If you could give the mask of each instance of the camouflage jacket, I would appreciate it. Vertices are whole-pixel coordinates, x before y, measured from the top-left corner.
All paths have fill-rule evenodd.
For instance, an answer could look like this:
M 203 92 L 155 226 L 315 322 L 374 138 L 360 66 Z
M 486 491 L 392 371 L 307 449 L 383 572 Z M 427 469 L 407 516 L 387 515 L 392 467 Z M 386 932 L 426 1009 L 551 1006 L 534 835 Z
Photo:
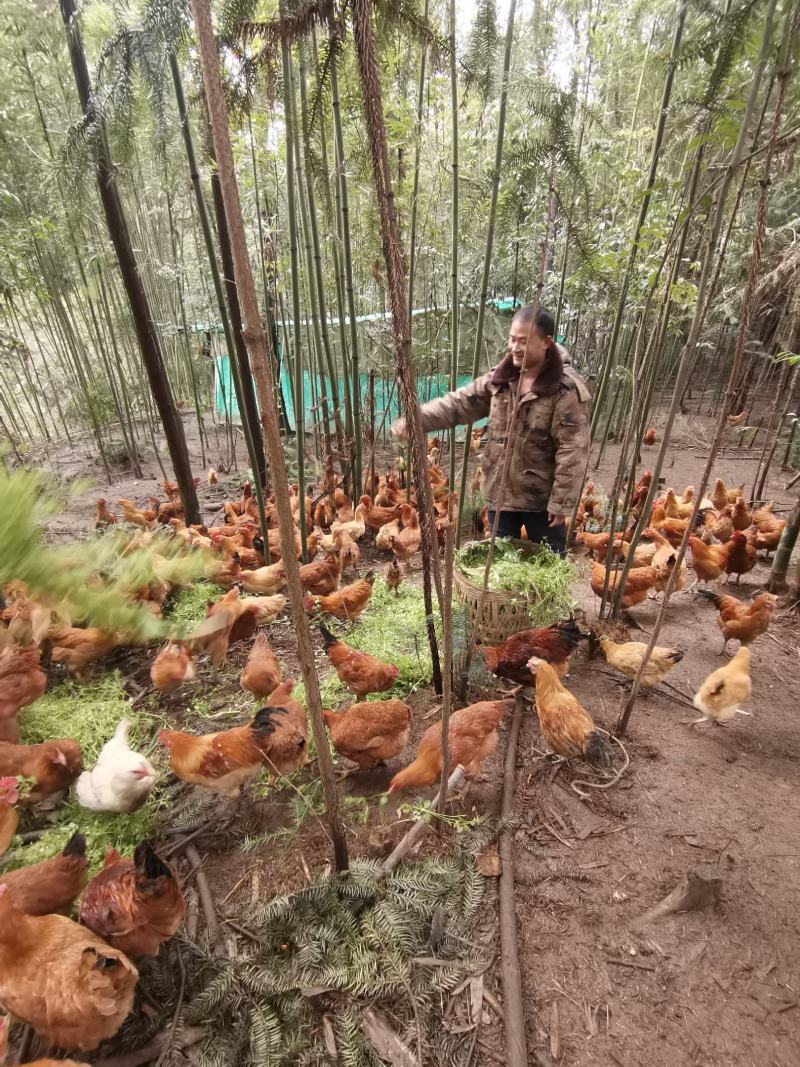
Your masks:
M 590 395 L 583 380 L 568 365 L 563 371 L 555 391 L 547 396 L 529 390 L 521 399 L 511 437 L 512 456 L 500 510 L 546 512 L 562 515 L 570 514 L 578 498 L 584 475 L 589 445 L 587 403 Z M 495 507 L 506 449 L 509 445 L 509 423 L 516 399 L 518 379 L 497 385 L 496 367 L 460 389 L 421 405 L 423 428 L 428 431 L 474 422 L 488 416 L 488 430 L 481 459 L 481 490 L 491 508 Z

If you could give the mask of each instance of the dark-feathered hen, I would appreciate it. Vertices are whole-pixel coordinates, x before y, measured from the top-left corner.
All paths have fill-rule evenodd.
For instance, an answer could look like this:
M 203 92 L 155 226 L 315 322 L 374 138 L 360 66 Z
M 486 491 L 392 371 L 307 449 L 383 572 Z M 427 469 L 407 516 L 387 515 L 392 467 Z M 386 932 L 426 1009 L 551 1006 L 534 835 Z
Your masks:
M 527 662 L 535 656 L 551 664 L 561 678 L 568 672 L 570 656 L 581 640 L 588 638 L 588 634 L 582 633 L 573 617 L 546 628 L 525 630 L 511 635 L 497 646 L 486 646 L 483 651 L 487 668 L 495 675 L 525 686 L 534 686 L 534 677 Z

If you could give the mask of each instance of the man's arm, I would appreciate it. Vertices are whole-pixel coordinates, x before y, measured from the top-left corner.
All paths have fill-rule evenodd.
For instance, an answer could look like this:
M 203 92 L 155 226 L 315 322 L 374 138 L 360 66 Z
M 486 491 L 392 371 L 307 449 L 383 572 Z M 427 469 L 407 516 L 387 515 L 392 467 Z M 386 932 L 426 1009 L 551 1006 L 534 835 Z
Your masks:
M 491 371 L 467 385 L 421 405 L 420 409 L 424 431 L 451 428 L 457 425 L 478 421 L 488 415 L 491 402 L 489 383 Z M 394 423 L 391 429 L 394 436 L 405 437 L 405 419 L 401 418 Z
M 551 433 L 556 445 L 554 481 L 548 505 L 552 525 L 570 515 L 578 498 L 583 478 L 589 444 L 589 431 L 587 403 L 580 398 L 579 390 L 573 388 L 565 392 L 559 399 L 555 407 L 551 427 Z

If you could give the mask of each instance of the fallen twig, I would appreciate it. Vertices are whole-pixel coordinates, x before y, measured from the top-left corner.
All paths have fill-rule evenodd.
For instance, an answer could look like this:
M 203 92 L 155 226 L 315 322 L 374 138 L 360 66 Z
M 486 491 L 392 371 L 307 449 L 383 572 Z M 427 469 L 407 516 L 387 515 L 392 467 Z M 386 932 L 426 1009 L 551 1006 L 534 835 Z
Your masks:
M 189 845 L 186 849 L 187 860 L 197 869 L 196 876 L 197 888 L 206 924 L 217 955 L 221 955 L 224 950 L 220 935 L 219 924 L 211 892 L 205 872 L 202 868 L 202 861 L 194 845 Z
M 660 902 L 633 922 L 633 926 L 639 926 L 680 911 L 703 909 L 718 902 L 722 883 L 722 879 L 716 876 L 706 877 L 694 869 L 689 869 L 683 882 L 678 885 Z
M 615 965 L 653 972 L 654 972 L 658 969 L 654 966 L 642 963 L 637 961 L 605 957 L 606 962 Z
M 186 975 L 184 962 L 180 947 L 180 942 L 176 940 L 174 944 L 180 975 L 180 981 L 178 995 L 172 1022 L 167 1038 L 164 1042 L 163 1047 L 156 1063 L 156 1067 L 161 1067 L 171 1052 L 174 1046 L 176 1033 L 182 1012 L 186 983 Z
M 169 1032 L 163 1032 L 146 1045 L 136 1051 L 106 1058 L 96 1061 L 94 1067 L 142 1067 L 156 1059 L 160 1054 L 163 1047 L 170 1037 Z M 187 1027 L 180 1030 L 177 1036 L 177 1046 L 182 1049 L 187 1049 L 197 1044 L 206 1038 L 208 1032 L 205 1028 L 197 1027 L 193 1028 Z

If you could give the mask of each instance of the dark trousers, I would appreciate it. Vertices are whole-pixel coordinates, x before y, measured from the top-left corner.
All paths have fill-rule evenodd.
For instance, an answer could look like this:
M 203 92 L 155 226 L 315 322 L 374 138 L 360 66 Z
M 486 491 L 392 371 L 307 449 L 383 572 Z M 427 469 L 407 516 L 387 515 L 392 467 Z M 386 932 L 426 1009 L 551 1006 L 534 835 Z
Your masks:
M 566 525 L 562 524 L 552 527 L 548 527 L 548 516 L 546 512 L 502 511 L 499 519 L 497 535 L 503 537 L 520 538 L 523 525 L 529 540 L 536 543 L 546 543 L 554 551 L 563 556 L 566 554 Z M 491 509 L 488 513 L 489 531 L 493 526 L 495 513 Z

